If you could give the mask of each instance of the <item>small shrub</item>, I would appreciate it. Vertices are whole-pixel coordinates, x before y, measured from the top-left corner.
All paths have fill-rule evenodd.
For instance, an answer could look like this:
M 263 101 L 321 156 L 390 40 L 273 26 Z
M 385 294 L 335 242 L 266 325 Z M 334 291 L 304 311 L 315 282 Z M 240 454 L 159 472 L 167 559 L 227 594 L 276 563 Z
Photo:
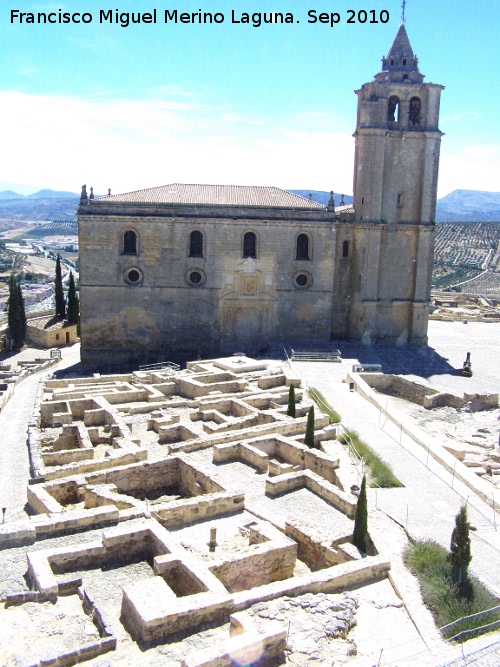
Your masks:
M 363 459 L 369 470 L 370 486 L 378 486 L 384 488 L 394 488 L 403 486 L 394 474 L 390 466 L 381 459 L 371 447 L 361 440 L 359 435 L 356 431 L 348 430 L 339 437 L 341 443 L 352 445 L 356 451 Z
M 447 562 L 448 553 L 446 549 L 432 540 L 425 540 L 417 542 L 407 549 L 405 556 L 405 563 L 412 573 L 417 574 L 421 574 L 430 568 L 434 568 Z
M 453 566 L 450 561 L 448 551 L 433 541 L 427 540 L 415 542 L 408 547 L 404 555 L 404 561 L 407 566 L 418 578 L 424 603 L 430 610 L 434 617 L 436 624 L 440 628 L 460 619 L 498 606 L 499 602 L 477 579 L 471 577 L 467 580 L 471 590 L 464 595 L 463 585 L 459 585 L 454 581 L 452 572 Z M 500 609 L 471 619 L 467 619 L 443 631 L 443 635 L 447 638 L 454 637 L 460 633 L 469 630 L 478 629 L 489 624 L 500 620 Z M 464 641 L 470 637 L 466 635 L 460 641 Z M 478 630 L 478 634 L 485 631 Z
M 310 388 L 308 392 L 310 397 L 317 405 L 321 411 L 325 414 L 329 416 L 331 424 L 341 422 L 341 417 L 339 413 L 330 405 L 322 394 L 318 390 L 314 388 Z

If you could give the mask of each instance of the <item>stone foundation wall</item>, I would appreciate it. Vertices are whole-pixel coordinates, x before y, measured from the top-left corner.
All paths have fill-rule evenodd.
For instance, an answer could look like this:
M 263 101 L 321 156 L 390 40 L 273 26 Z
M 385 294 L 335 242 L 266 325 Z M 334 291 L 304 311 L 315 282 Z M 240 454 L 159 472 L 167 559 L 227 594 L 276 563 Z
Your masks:
M 181 396 L 192 399 L 204 397 L 209 392 L 219 392 L 223 394 L 231 394 L 243 392 L 248 384 L 246 380 L 240 379 L 229 373 L 223 373 L 219 374 L 210 374 L 210 382 L 204 382 L 203 376 L 180 377 L 176 380 L 177 389 L 176 392 Z
M 302 488 L 307 488 L 326 501 L 351 518 L 354 517 L 356 502 L 354 496 L 347 494 L 309 470 L 294 472 L 266 479 L 266 493 L 273 495 L 278 495 L 286 493 Z
M 53 480 L 62 478 L 68 476 L 73 476 L 77 474 L 84 474 L 96 471 L 101 471 L 119 466 L 123 466 L 143 461 L 147 458 L 148 452 L 144 449 L 136 448 L 133 452 L 122 451 L 112 452 L 108 457 L 101 459 L 94 459 L 90 461 L 76 462 L 46 470 L 45 475 L 45 480 Z
M 257 632 L 253 629 L 249 631 L 243 630 L 226 641 L 222 650 L 216 646 L 207 646 L 204 650 L 191 653 L 180 662 L 180 667 L 232 667 L 236 664 L 247 665 L 255 662 L 255 656 L 259 655 L 259 664 L 267 664 L 268 659 L 272 660 L 271 664 L 282 664 L 283 660 L 281 657 L 286 649 L 287 630 L 279 628 Z M 233 626 L 233 620 L 242 613 L 231 614 L 231 633 Z
M 321 535 L 317 534 L 308 527 L 301 526 L 296 522 L 286 522 L 285 527 L 285 534 L 295 541 L 298 545 L 297 557 L 306 563 L 309 568 L 314 572 L 320 570 L 351 560 L 351 558 L 347 558 L 344 551 L 335 549 L 332 545 L 333 540 L 329 539 L 325 539 L 325 532 Z M 353 535 L 339 537 L 340 542 L 349 540 Z
M 258 387 L 263 390 L 285 385 L 286 385 L 286 376 L 283 374 L 276 374 L 278 375 L 266 376 L 258 379 Z
M 172 527 L 184 525 L 194 521 L 199 521 L 210 518 L 238 512 L 243 510 L 245 501 L 244 494 L 218 493 L 214 493 L 194 498 L 175 501 L 155 507 L 151 514 L 163 525 L 167 527 Z
M 230 593 L 249 589 L 291 577 L 295 568 L 297 553 L 297 544 L 292 540 L 285 537 L 277 531 L 269 536 L 262 535 L 263 541 L 257 537 L 261 532 L 258 526 L 253 528 L 254 538 L 250 535 L 250 544 L 259 544 L 249 553 L 224 554 L 224 561 L 210 566 L 210 570 L 224 585 Z
M 425 397 L 422 404 L 425 409 L 432 409 L 442 407 L 452 407 L 458 409 L 462 408 L 465 404 L 463 399 L 455 395 L 444 392 L 440 392 Z
M 366 374 L 360 374 L 361 378 L 371 387 L 383 393 L 402 398 L 423 406 L 426 397 L 438 392 L 432 388 L 395 375 L 387 375 L 376 373 L 368 373 Z
M 495 409 L 499 407 L 499 394 L 470 394 L 464 393 L 464 400 L 472 412 Z
M 191 463 L 187 463 L 181 459 L 179 461 L 180 483 L 181 491 L 194 496 L 198 496 L 205 493 L 216 493 L 224 491 L 222 487 L 198 468 Z
M 153 461 L 146 461 L 118 467 L 86 475 L 86 484 L 114 484 L 120 494 L 130 492 L 132 496 L 134 491 L 152 491 L 157 489 L 173 487 L 179 485 L 180 472 L 178 456 L 168 459 Z

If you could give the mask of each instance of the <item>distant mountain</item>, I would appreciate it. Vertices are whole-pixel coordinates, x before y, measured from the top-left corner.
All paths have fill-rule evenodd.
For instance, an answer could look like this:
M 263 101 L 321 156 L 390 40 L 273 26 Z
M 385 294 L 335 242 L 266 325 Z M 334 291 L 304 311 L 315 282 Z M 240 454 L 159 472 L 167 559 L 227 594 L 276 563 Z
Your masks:
M 11 190 L 5 190 L 0 192 L 0 200 L 20 199 L 24 199 L 24 195 L 19 194 Z
M 450 222 L 471 221 L 475 222 L 500 221 L 500 192 L 494 192 L 458 189 L 438 200 L 436 210 L 436 222 Z M 329 192 L 310 190 L 289 190 L 295 194 L 307 198 L 312 194 L 312 200 L 326 206 L 330 196 Z M 345 194 L 344 198 L 345 204 L 352 204 L 353 197 Z M 335 205 L 339 207 L 341 194 L 334 194 Z
M 24 196 L 8 190 L 0 193 L 0 218 L 28 221 L 76 221 L 76 211 L 79 201 L 79 195 L 71 192 L 55 191 L 48 189 L 43 189 L 35 193 Z
M 27 198 L 32 199 L 71 199 L 80 196 L 77 194 L 72 192 L 60 191 L 55 191 L 48 189 L 43 189 L 27 196 Z
M 500 192 L 494 192 L 471 190 L 458 189 L 438 200 L 436 216 L 437 222 L 474 221 L 474 222 L 489 221 L 500 221 Z
M 0 218 L 15 220 L 38 221 L 76 221 L 76 209 L 79 203 L 79 195 L 71 192 L 43 189 L 26 197 L 11 190 L 0 191 Z M 492 221 L 500 221 L 500 192 L 493 192 L 470 190 L 456 190 L 437 201 L 436 222 L 452 222 L 469 221 L 473 222 Z M 325 206 L 329 203 L 330 193 L 326 191 L 298 189 L 288 191 L 308 199 L 311 194 L 312 200 Z M 334 193 L 335 206 L 340 207 L 341 193 Z M 352 195 L 344 195 L 344 201 L 346 205 L 351 205 L 353 201 Z
M 307 199 L 312 195 L 312 200 L 316 202 L 325 206 L 327 205 L 330 198 L 330 193 L 325 191 L 305 190 L 289 190 L 289 192 L 298 195 Z M 353 201 L 353 197 L 349 195 L 344 195 L 344 199 L 345 205 L 350 205 Z M 340 206 L 341 194 L 334 194 L 334 200 L 336 206 Z

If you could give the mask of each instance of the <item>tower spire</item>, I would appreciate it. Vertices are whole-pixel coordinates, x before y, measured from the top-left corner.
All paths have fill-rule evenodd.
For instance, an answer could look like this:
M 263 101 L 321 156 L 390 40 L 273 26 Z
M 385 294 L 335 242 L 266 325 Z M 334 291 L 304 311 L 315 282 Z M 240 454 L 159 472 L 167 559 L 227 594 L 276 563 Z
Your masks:
M 414 53 L 410 43 L 404 21 L 400 26 L 396 36 L 387 56 L 382 59 L 382 72 L 375 76 L 376 80 L 382 77 L 385 81 L 388 78 L 393 81 L 406 81 L 414 83 L 422 83 L 424 76 L 419 71 L 418 64 L 418 60 Z

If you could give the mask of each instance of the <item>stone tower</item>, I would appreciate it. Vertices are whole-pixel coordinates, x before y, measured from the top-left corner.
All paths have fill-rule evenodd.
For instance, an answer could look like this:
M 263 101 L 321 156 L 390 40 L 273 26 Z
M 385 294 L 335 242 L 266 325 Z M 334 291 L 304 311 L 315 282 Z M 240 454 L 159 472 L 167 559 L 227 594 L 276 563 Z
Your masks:
M 355 91 L 358 97 L 354 181 L 354 197 L 355 217 L 353 262 L 351 281 L 350 333 L 367 341 L 385 339 L 416 343 L 427 343 L 427 327 L 432 269 L 436 196 L 441 133 L 438 124 L 441 85 L 425 83 L 403 23 L 387 56 L 382 59 L 382 71 L 375 75 L 374 80 Z

